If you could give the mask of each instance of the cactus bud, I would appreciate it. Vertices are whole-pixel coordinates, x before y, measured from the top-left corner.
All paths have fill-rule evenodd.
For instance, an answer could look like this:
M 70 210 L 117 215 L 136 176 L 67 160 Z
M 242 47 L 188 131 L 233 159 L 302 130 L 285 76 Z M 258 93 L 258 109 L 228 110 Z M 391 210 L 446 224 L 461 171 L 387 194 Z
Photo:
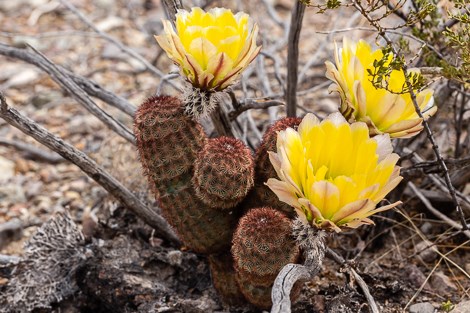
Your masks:
M 213 208 L 231 208 L 235 206 L 245 197 L 252 186 L 254 181 L 254 162 L 250 150 L 238 139 L 227 137 L 218 137 L 220 138 L 209 139 L 203 149 L 198 155 L 195 165 L 195 172 L 193 177 L 193 181 L 197 194 L 202 201 Z

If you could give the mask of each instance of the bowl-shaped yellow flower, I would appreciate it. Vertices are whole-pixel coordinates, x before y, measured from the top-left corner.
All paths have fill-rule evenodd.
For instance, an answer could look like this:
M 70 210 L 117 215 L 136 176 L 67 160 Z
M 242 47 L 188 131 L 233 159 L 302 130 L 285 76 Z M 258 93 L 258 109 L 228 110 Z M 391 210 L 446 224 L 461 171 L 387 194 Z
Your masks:
M 373 51 L 370 45 L 362 40 L 354 44 L 344 37 L 342 49 L 335 48 L 336 67 L 330 61 L 326 62 L 326 76 L 337 84 L 330 86 L 330 91 L 338 91 L 341 97 L 340 111 L 349 122 L 361 121 L 366 123 L 370 129 L 371 135 L 387 133 L 393 138 L 409 138 L 419 133 L 423 129 L 422 120 L 416 112 L 409 93 L 400 93 L 405 85 L 405 76 L 401 70 L 393 70 L 390 76 L 388 88 L 393 92 L 383 89 L 377 89 L 370 80 L 367 69 L 374 70 L 374 60 L 382 60 L 383 54 L 380 49 Z M 432 116 L 438 108 L 433 105 L 433 92 L 430 88 L 419 92 L 415 91 L 418 104 L 425 118 Z
M 169 20 L 163 21 L 164 34 L 154 37 L 167 54 L 180 68 L 183 75 L 197 88 L 208 91 L 221 91 L 235 82 L 243 70 L 250 64 L 260 51 L 261 47 L 256 45 L 258 30 L 257 24 L 250 28 L 248 15 L 242 12 L 233 15 L 232 10 L 221 8 L 214 8 L 207 12 L 195 6 L 191 11 L 179 10 L 176 16 L 176 32 Z
M 396 166 L 399 156 L 393 153 L 389 135 L 385 134 L 370 138 L 368 126 L 362 122 L 348 123 L 340 113 L 334 113 L 321 122 L 312 114 L 306 114 L 296 132 L 292 127 L 278 133 L 277 142 L 277 152 L 270 152 L 270 159 L 280 179 L 270 178 L 266 184 L 281 200 L 294 207 L 301 219 L 321 229 L 339 231 L 343 228 L 355 228 L 363 224 L 374 224 L 368 217 L 374 214 L 391 208 L 399 204 L 399 201 L 376 209 L 377 204 L 401 181 L 400 168 Z

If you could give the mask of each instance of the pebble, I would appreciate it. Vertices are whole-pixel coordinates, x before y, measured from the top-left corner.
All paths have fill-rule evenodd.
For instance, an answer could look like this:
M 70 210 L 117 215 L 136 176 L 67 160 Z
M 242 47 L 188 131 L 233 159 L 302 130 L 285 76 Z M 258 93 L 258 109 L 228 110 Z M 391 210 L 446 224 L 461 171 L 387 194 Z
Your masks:
M 37 195 L 41 194 L 40 193 L 43 189 L 44 184 L 42 182 L 38 181 L 35 182 L 33 181 L 26 186 L 25 190 L 25 194 L 28 199 L 30 199 Z
M 404 269 L 404 273 L 405 277 L 414 287 L 419 288 L 426 281 L 426 277 L 422 272 L 417 266 L 413 264 L 408 264 Z M 428 282 L 427 282 L 424 287 L 425 290 L 432 290 L 431 287 Z
M 0 181 L 5 181 L 9 179 L 15 175 L 15 163 L 12 161 L 4 157 L 0 156 Z
M 7 80 L 4 84 L 2 88 L 6 89 L 10 88 L 21 87 L 29 85 L 35 81 L 40 77 L 39 72 L 35 69 L 30 68 L 26 68 L 18 72 Z
M 415 245 L 414 249 L 418 256 L 423 261 L 429 263 L 433 262 L 437 257 L 436 249 L 437 251 L 437 249 L 433 243 L 427 240 L 424 240 Z
M 437 271 L 432 275 L 431 280 L 431 284 L 433 288 L 437 293 L 442 295 L 445 294 L 454 294 L 458 289 L 456 285 L 452 282 L 450 278 L 441 271 Z
M 22 203 L 26 202 L 26 195 L 25 197 L 24 191 L 22 187 L 18 185 L 0 185 L 0 200 L 5 201 L 12 203 Z
M 124 20 L 118 17 L 114 16 L 110 16 L 96 24 L 97 29 L 98 29 L 104 32 L 108 32 L 116 28 L 123 27 L 125 23 Z
M 34 107 L 39 108 L 43 107 L 47 104 L 59 99 L 62 98 L 62 93 L 58 91 L 50 90 L 47 92 L 38 93 L 31 98 L 31 102 Z
M 167 256 L 168 258 L 169 264 L 173 266 L 180 266 L 182 263 L 182 256 L 183 258 L 182 252 L 177 250 L 173 250 L 173 251 L 168 252 Z
M 88 183 L 83 179 L 78 179 L 80 180 L 77 180 L 70 182 L 69 186 L 69 190 L 77 192 L 81 192 L 85 190 L 87 187 Z
M 427 234 L 431 233 L 431 232 L 434 228 L 432 224 L 428 222 L 424 222 L 420 228 L 420 230 L 425 234 Z
M 460 304 L 455 305 L 454 309 L 450 312 L 453 313 L 470 313 L 470 299 L 469 301 L 465 301 L 458 303 Z
M 412 313 L 434 313 L 434 309 L 435 310 L 432 304 L 428 302 L 423 302 L 425 303 L 418 303 L 410 306 L 409 308 L 409 312 Z

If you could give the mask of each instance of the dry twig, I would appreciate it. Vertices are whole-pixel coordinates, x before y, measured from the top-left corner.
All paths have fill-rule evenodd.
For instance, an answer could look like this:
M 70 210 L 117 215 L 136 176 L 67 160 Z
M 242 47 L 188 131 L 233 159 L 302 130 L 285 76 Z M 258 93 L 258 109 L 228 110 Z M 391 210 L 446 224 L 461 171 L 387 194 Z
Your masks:
M 3 94 L 4 93 L 0 93 L 1 106 L 0 109 L 0 115 L 6 122 L 20 130 L 27 135 L 33 138 L 50 149 L 56 152 L 66 159 L 73 163 L 116 198 L 124 205 L 151 226 L 155 228 L 156 232 L 163 238 L 179 245 L 179 241 L 164 219 L 152 209 L 147 207 L 136 196 L 117 180 L 84 153 L 51 133 L 44 128 L 28 118 L 22 115 L 16 110 L 9 107 Z
M 82 13 L 72 4 L 66 0 L 59 0 L 65 6 L 72 12 L 82 21 L 89 27 L 102 37 L 115 45 L 124 52 L 139 61 L 151 72 L 161 78 L 165 76 L 163 72 L 162 72 L 150 63 L 143 57 L 135 51 L 129 47 L 125 46 L 123 43 L 104 32 L 100 30 Z M 180 88 L 170 81 L 169 84 L 176 89 L 180 91 Z
M 65 161 L 62 157 L 56 153 L 52 153 L 18 140 L 11 140 L 0 138 L 0 145 L 9 146 L 26 153 L 32 158 L 36 160 L 40 160 L 49 163 L 54 164 L 59 163 Z
M 76 82 L 69 77 L 60 67 L 56 65 L 45 56 L 34 48 L 30 47 L 35 52 L 36 58 L 33 60 L 34 64 L 49 74 L 53 80 L 57 83 L 72 96 L 90 112 L 116 133 L 128 141 L 134 144 L 134 134 L 124 125 L 115 119 L 99 107 L 93 100 L 89 98 L 86 92 L 81 89 Z M 11 50 L 8 46 L 0 43 L 0 53 L 8 55 Z
M 450 226 L 460 231 L 464 228 L 460 224 L 449 218 L 445 215 L 435 208 L 433 206 L 431 203 L 415 185 L 411 182 L 409 182 L 408 185 L 416 195 L 423 203 L 428 210 L 437 217 L 446 223 Z M 468 230 L 463 230 L 463 232 L 469 239 L 470 237 L 470 231 Z
M 69 80 L 73 80 L 78 86 L 91 96 L 95 97 L 120 110 L 130 116 L 133 116 L 136 108 L 125 99 L 103 88 L 99 84 L 79 75 L 69 71 L 59 65 L 54 65 L 65 75 L 67 75 Z M 21 60 L 34 65 L 51 75 L 47 62 L 46 62 L 35 53 L 30 52 L 25 49 L 20 49 L 1 43 L 0 44 L 0 54 L 6 56 Z
M 302 27 L 302 23 L 306 5 L 297 0 L 292 11 L 291 22 L 289 31 L 287 65 L 287 80 L 286 103 L 287 116 L 292 117 L 296 117 L 297 100 L 296 98 L 298 74 L 298 64 L 299 50 L 298 48 L 300 32 Z

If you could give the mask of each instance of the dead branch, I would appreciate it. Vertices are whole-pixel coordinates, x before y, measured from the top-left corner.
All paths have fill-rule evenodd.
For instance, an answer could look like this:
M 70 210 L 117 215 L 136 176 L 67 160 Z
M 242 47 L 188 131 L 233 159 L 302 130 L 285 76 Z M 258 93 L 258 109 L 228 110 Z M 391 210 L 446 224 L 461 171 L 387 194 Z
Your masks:
M 62 157 L 56 153 L 52 153 L 18 140 L 11 140 L 0 138 L 0 145 L 12 147 L 20 151 L 24 152 L 31 158 L 36 160 L 40 160 L 48 163 L 55 164 L 65 161 Z
M 337 263 L 343 266 L 346 266 L 346 268 L 353 276 L 355 281 L 359 286 L 362 290 L 369 304 L 370 308 L 373 313 L 379 313 L 378 307 L 372 295 L 371 294 L 367 285 L 363 279 L 348 263 L 343 257 L 335 252 L 328 247 L 326 250 L 326 255 Z
M 51 78 L 64 88 L 68 93 L 87 109 L 92 114 L 100 120 L 107 126 L 125 139 L 133 144 L 135 144 L 134 134 L 127 127 L 100 108 L 94 101 L 90 99 L 86 93 L 58 67 L 44 55 L 33 47 L 31 45 L 30 47 L 44 63 L 45 68 Z
M 427 176 L 433 181 L 433 182 L 441 191 L 446 192 L 449 196 L 451 201 L 453 201 L 452 198 L 448 192 L 447 188 L 446 183 L 439 175 L 435 174 L 431 174 Z M 461 192 L 457 190 L 456 189 L 456 193 L 457 197 L 463 201 L 464 205 L 468 208 L 470 208 L 470 198 L 465 195 Z M 404 151 L 406 153 L 412 153 L 413 155 L 413 159 L 414 159 L 418 162 L 424 162 L 424 159 L 419 156 L 416 152 L 414 152 L 407 148 L 405 148 Z
M 82 21 L 89 27 L 106 40 L 112 43 L 118 47 L 122 51 L 127 54 L 139 61 L 151 72 L 161 78 L 164 77 L 164 73 L 162 72 L 150 63 L 143 57 L 131 48 L 124 45 L 123 43 L 104 32 L 100 30 L 82 13 L 72 4 L 66 0 L 59 0 L 65 6 L 72 12 Z M 169 84 L 177 90 L 181 90 L 174 83 L 170 81 Z
M 271 309 L 271 313 L 291 313 L 291 308 L 290 293 L 295 283 L 299 281 L 306 281 L 315 277 L 321 269 L 326 249 L 326 245 L 325 241 L 327 236 L 326 232 L 310 225 L 306 225 L 298 218 L 293 221 L 293 235 L 296 239 L 297 243 L 303 252 L 305 259 L 304 264 L 288 264 L 283 267 L 277 276 L 274 282 L 271 295 L 273 304 Z
M 298 48 L 300 32 L 302 27 L 302 23 L 306 5 L 297 0 L 292 11 L 291 22 L 289 31 L 288 44 L 287 69 L 287 81 L 286 104 L 287 117 L 296 117 L 297 101 L 296 97 L 298 74 L 298 66 L 299 50 Z
M 229 113 L 229 116 L 231 120 L 233 120 L 237 118 L 240 114 L 248 110 L 253 109 L 265 109 L 270 107 L 277 106 L 285 105 L 284 101 L 274 100 L 257 101 L 253 99 L 248 98 L 241 102 L 244 103 L 237 109 Z
M 433 206 L 431 203 L 415 185 L 411 182 L 409 182 L 408 185 L 429 211 L 437 217 L 446 223 L 451 227 L 463 232 L 466 236 L 470 238 L 470 231 L 466 229 L 463 229 L 462 225 L 449 218 L 445 215 L 435 208 Z
M 17 110 L 9 107 L 3 94 L 4 93 L 0 93 L 1 106 L 0 109 L 0 115 L 6 122 L 22 131 L 50 149 L 56 152 L 66 159 L 73 163 L 116 198 L 125 206 L 132 211 L 149 225 L 155 228 L 156 232 L 163 238 L 179 245 L 179 240 L 163 218 L 153 210 L 144 205 L 135 195 L 94 161 L 81 151 L 51 133 L 30 119 L 20 114 Z
M 175 19 L 174 18 L 178 10 L 183 8 L 182 1 L 180 0 L 162 0 L 162 2 L 165 12 L 166 17 L 171 21 L 174 26 Z
M 55 65 L 60 69 L 62 73 L 66 74 L 70 80 L 72 80 L 89 95 L 97 98 L 118 109 L 132 117 L 136 108 L 125 99 L 103 88 L 97 83 L 77 74 L 71 72 L 59 65 Z M 0 44 L 0 54 L 6 56 L 21 60 L 34 65 L 49 73 L 48 68 L 46 63 L 34 53 L 30 52 L 25 49 L 20 49 L 1 43 Z

